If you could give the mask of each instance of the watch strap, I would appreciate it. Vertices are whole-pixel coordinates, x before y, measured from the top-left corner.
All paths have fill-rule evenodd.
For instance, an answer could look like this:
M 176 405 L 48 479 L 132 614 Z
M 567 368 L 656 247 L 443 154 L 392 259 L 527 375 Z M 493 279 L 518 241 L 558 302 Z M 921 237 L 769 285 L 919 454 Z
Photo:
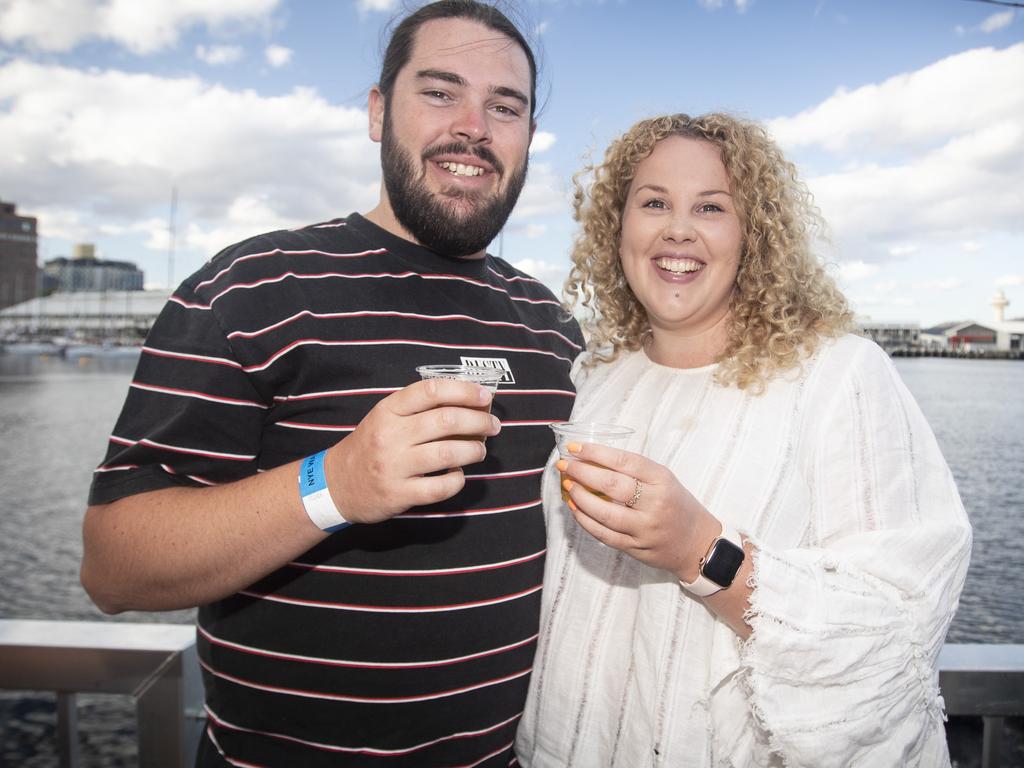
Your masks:
M 702 575 L 704 558 L 701 558 L 698 576 L 694 581 L 689 583 L 679 580 L 680 586 L 693 595 L 699 597 L 707 597 L 720 591 L 725 587 Z M 709 553 L 713 550 L 716 544 L 720 539 L 724 539 L 741 549 L 743 548 L 742 538 L 738 532 L 723 521 L 721 525 L 721 532 L 712 542 L 707 551 Z

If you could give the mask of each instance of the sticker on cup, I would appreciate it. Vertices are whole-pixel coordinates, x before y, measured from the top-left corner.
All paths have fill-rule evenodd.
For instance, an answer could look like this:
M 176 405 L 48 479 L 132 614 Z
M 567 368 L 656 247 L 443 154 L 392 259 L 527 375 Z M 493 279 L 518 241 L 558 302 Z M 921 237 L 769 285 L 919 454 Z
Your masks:
M 568 451 L 567 446 L 571 443 L 593 443 L 617 448 L 621 448 L 635 431 L 633 428 L 607 423 L 579 421 L 570 421 L 550 425 L 556 436 L 556 445 L 560 458 L 580 460 Z M 563 500 L 568 501 L 568 492 L 562 487 L 562 494 Z M 608 497 L 604 494 L 588 489 L 597 495 L 607 499 Z

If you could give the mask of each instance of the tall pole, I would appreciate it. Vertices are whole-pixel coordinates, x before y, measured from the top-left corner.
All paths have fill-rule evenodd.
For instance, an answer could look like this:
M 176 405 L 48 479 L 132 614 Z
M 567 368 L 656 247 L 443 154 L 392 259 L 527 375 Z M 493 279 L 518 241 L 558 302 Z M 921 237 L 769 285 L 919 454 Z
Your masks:
M 176 186 L 172 186 L 171 204 L 170 208 L 169 227 L 168 269 L 167 280 L 167 291 L 174 291 L 174 259 L 176 224 L 177 192 Z

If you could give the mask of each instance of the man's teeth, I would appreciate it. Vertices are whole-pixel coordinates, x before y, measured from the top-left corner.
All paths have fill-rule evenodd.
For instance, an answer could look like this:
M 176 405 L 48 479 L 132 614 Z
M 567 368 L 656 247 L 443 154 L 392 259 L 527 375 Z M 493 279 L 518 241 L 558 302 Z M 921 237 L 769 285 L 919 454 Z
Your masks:
M 679 274 L 699 271 L 703 266 L 700 262 L 690 259 L 677 259 L 665 257 L 656 260 L 656 264 L 659 268 Z
M 462 176 L 478 176 L 484 174 L 484 169 L 480 167 L 467 165 L 461 163 L 447 162 L 448 161 L 439 163 L 440 166 L 455 175 Z

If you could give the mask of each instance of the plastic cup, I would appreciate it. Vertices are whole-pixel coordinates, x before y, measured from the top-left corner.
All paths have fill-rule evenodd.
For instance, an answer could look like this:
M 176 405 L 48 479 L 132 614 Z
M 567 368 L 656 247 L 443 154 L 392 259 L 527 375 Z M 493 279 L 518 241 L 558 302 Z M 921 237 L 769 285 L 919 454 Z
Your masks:
M 504 375 L 504 371 L 500 369 L 477 366 L 451 365 L 423 365 L 416 368 L 422 380 L 435 379 L 449 379 L 472 382 L 481 385 L 493 393 L 497 391 L 500 382 Z M 482 436 L 457 436 L 456 439 L 482 440 Z M 490 413 L 490 404 L 473 409 Z
M 492 392 L 496 392 L 499 384 L 505 373 L 501 369 L 467 365 L 423 365 L 416 368 L 422 379 L 452 379 L 462 381 L 469 381 L 483 386 Z
M 635 431 L 633 428 L 607 423 L 576 421 L 570 421 L 550 425 L 556 436 L 556 445 L 560 458 L 576 460 L 580 460 L 568 451 L 567 447 L 569 443 L 592 443 L 620 448 Z M 569 501 L 568 493 L 562 486 L 562 496 L 564 501 Z M 594 494 L 608 500 L 606 495 L 588 488 Z

